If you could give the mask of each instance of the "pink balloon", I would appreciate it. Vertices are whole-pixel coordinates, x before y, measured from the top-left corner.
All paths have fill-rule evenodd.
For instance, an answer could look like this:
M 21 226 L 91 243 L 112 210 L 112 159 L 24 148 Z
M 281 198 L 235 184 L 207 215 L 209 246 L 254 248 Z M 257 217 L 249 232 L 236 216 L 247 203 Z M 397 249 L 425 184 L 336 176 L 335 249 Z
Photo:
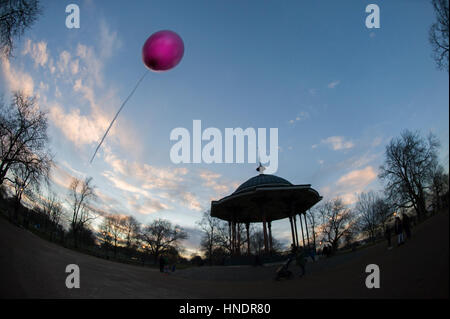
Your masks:
M 179 35 L 172 31 L 166 30 L 162 30 L 151 35 L 146 41 L 142 50 L 142 56 L 144 64 L 150 69 L 154 71 L 166 71 L 176 66 L 182 59 L 184 52 L 184 43 Z

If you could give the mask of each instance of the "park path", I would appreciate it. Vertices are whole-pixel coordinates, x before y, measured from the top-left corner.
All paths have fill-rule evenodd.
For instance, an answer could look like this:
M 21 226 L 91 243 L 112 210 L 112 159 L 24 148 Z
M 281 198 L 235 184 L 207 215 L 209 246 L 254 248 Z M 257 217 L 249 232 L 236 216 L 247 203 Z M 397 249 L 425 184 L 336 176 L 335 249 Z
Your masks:
M 73 251 L 42 239 L 28 231 L 17 227 L 0 217 L 0 297 L 5 298 L 448 298 L 449 223 L 448 212 L 443 212 L 427 220 L 413 230 L 413 238 L 404 245 L 388 251 L 384 242 L 356 252 L 334 257 L 308 265 L 310 271 L 306 277 L 277 282 L 273 280 L 274 266 L 261 268 L 245 267 L 200 267 L 177 271 L 175 275 L 164 275 L 153 269 L 105 260 Z M 65 267 L 69 264 L 79 264 L 81 275 L 81 289 L 67 289 L 65 285 Z M 369 264 L 377 264 L 381 272 L 381 289 L 367 289 L 365 285 L 365 267 Z

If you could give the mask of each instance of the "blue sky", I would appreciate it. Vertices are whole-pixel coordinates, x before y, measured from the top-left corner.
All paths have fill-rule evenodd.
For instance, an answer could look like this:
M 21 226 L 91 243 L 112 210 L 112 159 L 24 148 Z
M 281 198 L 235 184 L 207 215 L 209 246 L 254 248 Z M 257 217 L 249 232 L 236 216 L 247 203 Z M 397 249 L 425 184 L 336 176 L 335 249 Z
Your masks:
M 428 40 L 428 31 L 435 18 L 429 1 L 331 1 L 131 1 L 70 1 L 80 6 L 81 29 L 66 29 L 65 1 L 43 1 L 44 11 L 37 23 L 17 43 L 15 57 L 9 61 L 2 60 L 0 84 L 5 97 L 15 88 L 39 96 L 39 106 L 49 111 L 51 145 L 57 164 L 53 173 L 54 187 L 64 196 L 71 177 L 93 176 L 99 196 L 99 207 L 110 212 L 133 215 L 143 223 L 162 217 L 193 230 L 210 201 L 231 193 L 238 185 L 256 174 L 255 164 L 172 164 L 168 155 L 173 143 L 169 139 L 170 130 L 179 126 L 192 130 L 192 120 L 200 118 L 203 127 L 230 128 L 279 128 L 279 167 L 276 174 L 296 184 L 310 184 L 326 198 L 341 196 L 349 203 L 353 203 L 358 192 L 381 188 L 377 175 L 386 143 L 405 129 L 419 130 L 424 134 L 433 131 L 442 142 L 441 160 L 448 171 L 448 72 L 436 70 Z M 149 35 L 162 29 L 174 30 L 184 39 L 185 54 L 180 64 L 168 73 L 149 73 L 119 117 L 93 164 L 88 164 L 98 141 L 118 108 L 145 70 L 141 60 L 141 47 Z M 370 3 L 378 3 L 381 13 L 381 29 L 365 28 L 365 6 Z M 273 225 L 274 236 L 283 239 L 290 237 L 289 223 L 281 220 Z M 189 251 L 196 250 L 199 233 L 192 230 Z

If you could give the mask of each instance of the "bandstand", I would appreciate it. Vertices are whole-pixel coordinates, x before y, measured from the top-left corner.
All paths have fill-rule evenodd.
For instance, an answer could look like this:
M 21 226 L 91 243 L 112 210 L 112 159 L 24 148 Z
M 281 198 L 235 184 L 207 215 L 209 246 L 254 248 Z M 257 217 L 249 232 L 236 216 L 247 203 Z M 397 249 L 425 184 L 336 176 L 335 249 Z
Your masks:
M 240 234 L 237 230 L 239 224 L 244 224 L 246 228 L 247 242 L 247 254 L 250 255 L 250 251 L 249 228 L 251 223 L 262 223 L 263 227 L 264 241 L 264 250 L 266 255 L 272 253 L 272 232 L 271 225 L 273 221 L 288 218 L 290 223 L 293 245 L 299 247 L 299 239 L 297 227 L 297 216 L 299 221 L 303 247 L 310 247 L 306 215 L 306 211 L 312 207 L 322 199 L 318 192 L 312 188 L 310 184 L 294 185 L 285 179 L 274 175 L 260 174 L 251 178 L 238 187 L 232 194 L 216 201 L 211 201 L 211 216 L 227 221 L 229 226 L 230 245 L 232 248 L 233 256 L 241 252 L 236 248 L 240 246 Z

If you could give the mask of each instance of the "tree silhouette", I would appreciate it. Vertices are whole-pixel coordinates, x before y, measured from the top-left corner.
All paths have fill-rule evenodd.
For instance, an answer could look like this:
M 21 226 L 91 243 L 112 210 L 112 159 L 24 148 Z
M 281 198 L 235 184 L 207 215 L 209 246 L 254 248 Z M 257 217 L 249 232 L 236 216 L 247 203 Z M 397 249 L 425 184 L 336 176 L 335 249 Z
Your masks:
M 28 28 L 36 21 L 38 16 L 41 12 L 41 8 L 38 0 L 0 0 L 0 56 L 7 57 L 5 58 L 11 57 L 14 45 L 13 41 L 15 37 L 20 37 L 24 32 Z
M 400 208 L 409 208 L 413 206 L 420 220 L 426 212 L 426 191 L 430 186 L 433 174 L 433 170 L 437 163 L 437 150 L 439 143 L 434 135 L 429 135 L 428 139 L 421 137 L 418 132 L 413 132 L 406 130 L 402 133 L 400 138 L 395 138 L 386 146 L 385 161 L 381 167 L 379 177 L 386 182 L 385 189 L 388 195 L 388 200 L 392 201 Z
M 10 105 L 0 104 L 0 186 L 5 180 L 9 180 L 13 185 L 17 185 L 17 190 L 16 194 L 20 198 L 23 192 L 30 183 L 35 183 L 41 178 L 48 175 L 52 161 L 52 156 L 48 147 L 47 122 L 47 118 L 46 113 L 39 110 L 36 103 L 36 98 L 26 96 L 20 92 L 15 92 L 12 101 Z M 12 171 L 14 175 L 13 179 L 8 177 L 8 173 Z
M 448 62 L 449 58 L 449 0 L 432 0 L 432 3 L 435 10 L 437 22 L 432 25 L 429 32 L 429 40 L 432 46 L 433 50 L 433 56 L 439 69 L 444 69 L 449 70 Z

